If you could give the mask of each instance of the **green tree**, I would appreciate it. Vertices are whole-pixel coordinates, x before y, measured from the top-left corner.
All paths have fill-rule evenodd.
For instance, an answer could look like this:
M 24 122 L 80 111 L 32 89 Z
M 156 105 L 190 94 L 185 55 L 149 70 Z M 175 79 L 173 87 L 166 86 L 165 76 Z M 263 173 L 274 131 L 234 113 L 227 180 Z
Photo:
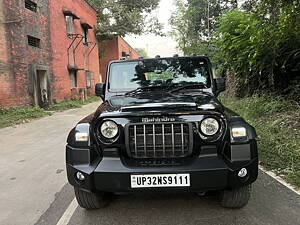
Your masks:
M 162 29 L 162 24 L 158 20 L 158 18 L 151 15 L 151 12 L 157 8 L 160 0 L 141 0 L 137 1 L 133 0 L 88 0 L 89 3 L 96 9 L 97 13 L 97 18 L 98 22 L 97 29 L 97 37 L 101 40 L 109 39 L 113 35 L 117 35 L 124 36 L 127 34 L 134 34 L 139 35 L 143 33 L 153 33 L 159 35 L 163 35 L 161 31 Z
M 171 34 L 177 42 L 179 48 L 183 53 L 187 55 L 194 54 L 200 54 L 204 55 L 213 56 L 215 51 L 215 46 L 211 42 L 216 26 L 217 18 L 224 12 L 229 10 L 229 9 L 237 7 L 237 0 L 188 0 L 187 2 L 183 0 L 175 0 L 176 8 L 172 14 L 169 21 L 172 27 Z
M 273 1 L 267 0 L 263 0 L 256 5 L 254 11 L 250 12 L 235 10 L 229 12 L 221 17 L 217 31 L 217 38 L 216 43 L 219 50 L 219 55 L 224 61 L 223 67 L 233 71 L 240 86 L 240 91 L 241 95 L 251 94 L 255 91 L 260 90 L 275 91 L 281 93 L 285 93 L 293 91 L 299 95 L 300 90 L 295 88 L 289 88 L 293 82 L 295 77 L 299 77 L 300 67 L 300 3 L 296 1 L 289 1 L 277 0 Z M 297 87 L 299 88 L 299 82 Z
M 149 58 L 147 51 L 143 48 L 135 48 L 135 49 L 140 56 L 144 58 Z

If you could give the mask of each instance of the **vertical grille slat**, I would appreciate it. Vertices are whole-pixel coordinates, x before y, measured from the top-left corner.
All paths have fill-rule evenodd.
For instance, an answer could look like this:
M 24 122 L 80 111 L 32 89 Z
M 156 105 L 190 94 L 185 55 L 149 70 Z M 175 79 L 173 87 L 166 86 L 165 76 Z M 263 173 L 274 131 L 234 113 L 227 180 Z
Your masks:
M 165 157 L 165 135 L 164 128 L 164 124 L 162 124 L 162 139 L 163 153 L 163 157 Z
M 144 153 L 146 157 L 147 155 L 147 150 L 146 137 L 146 127 L 145 126 L 147 125 L 143 125 L 143 129 L 144 141 Z
M 175 155 L 175 149 L 174 134 L 174 126 L 172 123 L 171 127 L 172 137 L 172 154 L 174 158 Z
M 156 155 L 156 151 L 155 153 L 156 147 L 156 140 L 155 142 L 156 138 L 155 134 L 156 136 L 155 131 L 155 125 L 153 124 L 152 128 L 153 126 L 152 130 L 153 128 L 153 150 L 154 158 Z
M 154 123 L 152 124 L 130 124 L 128 128 L 128 132 L 126 137 L 128 138 L 128 142 L 127 146 L 129 157 L 136 158 L 180 158 L 185 157 L 191 154 L 192 148 L 192 137 L 190 134 L 192 129 L 191 124 L 185 123 Z
M 137 141 L 136 130 L 136 126 L 134 126 L 134 142 L 135 154 L 137 157 Z
M 182 148 L 181 146 L 182 153 L 184 153 L 184 137 L 183 128 L 183 124 L 181 124 L 181 144 Z

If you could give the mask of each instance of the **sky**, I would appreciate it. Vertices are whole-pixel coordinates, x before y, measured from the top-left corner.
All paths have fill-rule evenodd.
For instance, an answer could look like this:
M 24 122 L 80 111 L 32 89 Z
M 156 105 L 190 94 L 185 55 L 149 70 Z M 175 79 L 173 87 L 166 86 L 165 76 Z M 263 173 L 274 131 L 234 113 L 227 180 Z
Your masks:
M 157 54 L 163 57 L 172 56 L 175 54 L 179 54 L 180 56 L 180 51 L 176 49 L 177 43 L 168 35 L 165 37 L 156 36 L 152 34 L 146 35 L 139 35 L 141 36 L 133 35 L 129 35 L 125 36 L 125 40 L 134 48 L 144 48 L 147 52 L 150 57 L 155 57 Z M 175 11 L 174 0 L 161 0 L 158 9 L 152 13 L 157 16 L 160 22 L 164 24 L 164 32 L 167 33 L 171 28 L 168 22 L 172 12 Z M 246 0 L 238 0 L 239 4 L 241 4 Z
M 154 57 L 158 55 L 166 57 L 167 56 L 172 56 L 178 52 L 176 49 L 176 42 L 172 38 L 168 36 L 164 37 L 156 36 L 152 34 L 147 34 L 149 35 L 145 35 L 137 36 L 135 35 L 125 36 L 125 40 L 134 48 L 145 48 L 147 52 L 150 57 Z M 160 22 L 164 24 L 164 32 L 166 33 L 170 30 L 170 26 L 168 22 L 170 16 L 172 12 L 175 8 L 174 4 L 174 0 L 161 0 L 158 9 L 152 14 L 157 15 Z

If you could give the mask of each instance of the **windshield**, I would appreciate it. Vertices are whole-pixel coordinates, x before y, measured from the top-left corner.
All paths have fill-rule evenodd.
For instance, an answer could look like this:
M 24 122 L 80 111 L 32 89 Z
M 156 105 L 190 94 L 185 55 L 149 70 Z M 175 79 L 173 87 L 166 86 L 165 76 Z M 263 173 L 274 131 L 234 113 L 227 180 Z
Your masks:
M 134 90 L 139 88 L 162 87 L 162 88 L 169 87 L 177 87 L 182 85 L 199 84 L 204 88 L 208 88 L 211 86 L 210 75 L 207 62 L 204 58 L 168 58 L 166 59 L 148 59 L 132 62 L 122 62 L 112 63 L 110 67 L 109 90 L 112 91 L 125 91 Z

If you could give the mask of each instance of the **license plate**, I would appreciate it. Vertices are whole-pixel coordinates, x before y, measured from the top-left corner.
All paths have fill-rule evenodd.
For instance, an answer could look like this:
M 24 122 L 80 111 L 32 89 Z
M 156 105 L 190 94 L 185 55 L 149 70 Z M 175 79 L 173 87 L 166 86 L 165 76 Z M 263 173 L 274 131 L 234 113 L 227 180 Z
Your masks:
M 149 175 L 131 175 L 131 188 L 138 188 L 157 187 L 186 187 L 190 186 L 190 174 L 153 174 Z

